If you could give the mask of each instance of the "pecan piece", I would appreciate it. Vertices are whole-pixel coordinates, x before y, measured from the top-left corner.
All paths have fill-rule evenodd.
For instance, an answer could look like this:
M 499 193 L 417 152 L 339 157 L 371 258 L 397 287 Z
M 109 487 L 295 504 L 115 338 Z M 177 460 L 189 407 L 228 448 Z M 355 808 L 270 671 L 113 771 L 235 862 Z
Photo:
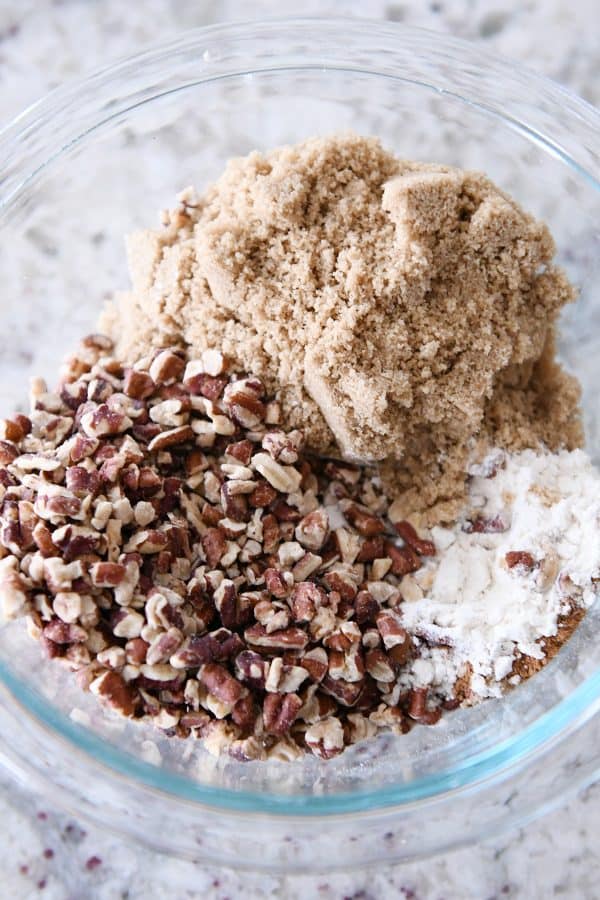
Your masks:
M 262 518 L 263 534 L 263 553 L 268 554 L 273 553 L 278 547 L 280 536 L 280 525 L 273 514 L 268 514 Z
M 9 465 L 19 456 L 19 452 L 16 446 L 8 440 L 0 440 L 0 465 L 5 466 Z
M 68 490 L 83 497 L 88 494 L 94 496 L 100 491 L 101 483 L 100 474 L 96 471 L 90 471 L 80 466 L 73 466 L 66 469 L 65 477 Z
M 531 553 L 524 551 L 509 551 L 504 558 L 509 569 L 518 568 L 525 572 L 531 571 L 535 565 L 535 560 Z
M 284 735 L 289 732 L 303 704 L 299 696 L 294 693 L 283 694 L 275 693 L 270 693 L 265 696 L 263 707 L 263 720 L 265 729 L 269 734 Z
M 312 724 L 305 733 L 305 738 L 306 744 L 314 755 L 324 760 L 330 759 L 340 754 L 344 747 L 344 734 L 341 722 L 336 717 L 331 717 Z
M 291 587 L 284 575 L 286 574 L 275 568 L 267 568 L 264 573 L 265 585 L 270 594 L 279 599 L 285 598 L 290 592 Z
M 426 711 L 426 705 L 428 692 L 428 688 L 424 687 L 414 688 L 410 691 L 408 710 L 408 714 L 412 719 L 419 720 L 423 717 Z
M 245 650 L 238 654 L 235 660 L 235 669 L 237 677 L 242 681 L 256 689 L 260 690 L 264 690 L 269 669 L 269 663 L 259 654 L 250 650 Z
M 247 522 L 249 518 L 248 503 L 245 495 L 237 491 L 235 482 L 225 482 L 220 489 L 221 502 L 225 515 L 236 522 L 242 523 Z
M 182 632 L 175 628 L 171 628 L 166 632 L 159 635 L 151 644 L 147 649 L 146 658 L 146 662 L 151 665 L 168 661 L 181 645 L 183 640 Z
M 355 609 L 355 617 L 356 621 L 359 625 L 363 625 L 374 622 L 377 615 L 380 609 L 379 605 L 373 596 L 366 590 L 362 590 L 357 593 L 354 603 Z
M 75 464 L 86 458 L 94 455 L 98 449 L 100 444 L 99 440 L 96 438 L 87 437 L 81 434 L 76 434 L 73 438 L 70 444 L 70 461 Z
M 199 671 L 198 678 L 211 694 L 222 702 L 228 705 L 233 705 L 238 702 L 245 692 L 244 687 L 232 676 L 227 671 L 224 667 L 216 663 L 206 663 Z
M 155 452 L 167 449 L 194 440 L 195 436 L 190 426 L 186 425 L 182 425 L 162 432 L 151 438 L 148 444 L 148 452 Z
M 126 717 L 132 717 L 135 713 L 138 700 L 138 696 L 135 690 L 127 684 L 119 673 L 112 671 L 107 671 L 90 683 L 90 691 L 98 696 L 114 709 Z
M 156 385 L 160 385 L 170 381 L 177 380 L 183 374 L 185 367 L 185 361 L 178 355 L 170 350 L 166 349 L 157 354 L 152 363 L 149 370 L 149 374 Z
M 467 533 L 502 533 L 508 530 L 509 526 L 505 518 L 502 514 L 498 514 L 488 518 L 479 516 L 472 520 L 467 521 L 463 526 L 463 530 Z
M 316 614 L 317 609 L 326 603 L 326 594 L 324 589 L 311 582 L 300 582 L 294 588 L 290 601 L 292 613 L 294 620 L 298 622 L 308 622 L 312 620 Z
M 258 710 L 252 697 L 249 695 L 239 699 L 231 711 L 231 717 L 234 723 L 241 729 L 243 733 L 247 734 L 252 732 L 258 715 Z
M 329 533 L 329 518 L 327 512 L 323 509 L 317 509 L 303 517 L 296 527 L 295 532 L 296 539 L 301 545 L 309 550 L 316 551 L 320 550 L 327 540 Z
M 231 457 L 232 457 L 244 466 L 248 466 L 250 462 L 254 448 L 252 442 L 246 439 L 226 445 L 226 454 Z
M 353 601 L 357 594 L 357 587 L 353 580 L 345 573 L 341 571 L 333 571 L 325 573 L 324 580 L 330 590 L 338 592 L 342 599 Z
M 0 439 L 10 442 L 17 443 L 23 440 L 26 435 L 30 433 L 32 425 L 30 420 L 27 417 L 18 415 L 13 419 L 0 420 Z
M 84 413 L 81 417 L 80 422 L 80 426 L 83 431 L 88 437 L 93 438 L 108 435 L 115 435 L 124 432 L 133 425 L 133 421 L 127 416 L 122 413 L 112 409 L 106 404 L 101 404 Z
M 88 633 L 81 627 L 71 623 L 65 623 L 59 619 L 55 619 L 46 625 L 43 630 L 43 635 L 49 640 L 56 644 L 64 645 L 62 644 L 82 643 L 86 641 L 88 637 Z
M 258 481 L 257 485 L 248 497 L 248 501 L 251 506 L 255 508 L 260 507 L 265 507 L 274 501 L 277 496 L 277 491 L 266 481 L 262 479 Z
M 129 397 L 140 400 L 150 397 L 154 392 L 156 387 L 152 378 L 148 373 L 129 368 L 125 372 L 123 391 Z
M 225 578 L 213 593 L 213 600 L 221 618 L 223 625 L 228 629 L 237 629 L 249 624 L 251 620 L 253 605 L 251 599 L 248 595 L 238 595 L 234 582 Z
M 432 541 L 420 539 L 414 527 L 407 521 L 394 522 L 394 526 L 397 532 L 404 541 L 406 545 L 410 546 L 416 553 L 422 556 L 434 556 L 436 553 L 435 545 Z
M 307 634 L 299 628 L 293 627 L 268 633 L 263 625 L 257 624 L 245 630 L 244 635 L 245 640 L 251 645 L 274 649 L 304 649 L 308 642 L 309 638 Z
M 411 657 L 413 652 L 413 646 L 411 637 L 401 624 L 399 619 L 392 611 L 381 610 L 376 618 L 376 624 L 385 648 L 388 652 L 388 657 L 397 665 L 402 665 L 408 661 Z
M 385 525 L 383 520 L 369 512 L 366 508 L 346 499 L 340 502 L 340 507 L 347 521 L 363 536 L 369 538 L 385 532 Z
M 260 398 L 263 392 L 263 385 L 256 379 L 243 379 L 229 383 L 224 391 L 223 400 L 225 406 L 232 419 L 243 428 L 250 429 L 256 428 L 265 417 L 265 407 Z
M 213 376 L 205 372 L 199 372 L 199 373 L 185 377 L 184 384 L 191 394 L 196 395 L 200 395 L 215 403 L 221 396 L 228 381 L 227 377 L 223 376 Z
M 398 547 L 393 543 L 388 541 L 385 545 L 385 555 L 390 558 L 392 562 L 391 567 L 392 574 L 400 576 L 416 571 L 420 568 L 422 564 L 420 558 L 410 546 Z
M 298 459 L 298 455 L 303 443 L 303 437 L 300 431 L 294 430 L 287 433 L 280 431 L 267 432 L 262 439 L 262 447 L 270 454 L 273 459 L 285 464 L 294 464 Z
M 385 540 L 382 534 L 374 537 L 366 539 L 362 544 L 356 558 L 358 562 L 370 562 L 385 557 Z
M 353 682 L 349 682 L 342 679 L 334 679 L 328 673 L 321 682 L 321 689 L 331 696 L 342 705 L 348 707 L 354 706 L 357 702 L 361 694 L 364 684 L 364 679 Z
M 300 665 L 307 670 L 312 681 L 316 683 L 320 683 L 326 675 L 328 670 L 328 656 L 326 650 L 321 647 L 317 647 L 304 654 L 300 661 Z
M 201 541 L 208 563 L 211 568 L 215 568 L 225 553 L 227 548 L 227 542 L 225 537 L 220 529 L 210 527 L 202 537 Z
M 374 648 L 367 651 L 365 655 L 365 667 L 367 672 L 378 682 L 390 683 L 394 681 L 396 677 L 394 668 L 389 661 L 385 653 L 380 648 Z
M 253 468 L 261 474 L 277 491 L 287 494 L 293 493 L 299 489 L 302 478 L 301 473 L 291 466 L 284 466 L 275 461 L 268 453 L 260 452 L 253 456 L 251 461 Z

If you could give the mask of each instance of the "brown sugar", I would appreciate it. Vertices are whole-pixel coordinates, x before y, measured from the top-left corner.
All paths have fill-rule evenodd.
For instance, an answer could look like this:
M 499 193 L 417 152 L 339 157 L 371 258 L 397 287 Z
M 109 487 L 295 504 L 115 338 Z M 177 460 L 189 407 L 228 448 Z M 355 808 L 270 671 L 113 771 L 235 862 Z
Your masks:
M 429 522 L 453 519 L 464 498 L 466 461 L 476 445 L 575 447 L 581 442 L 577 384 L 554 363 L 553 329 L 558 312 L 575 294 L 565 276 L 552 262 L 555 247 L 546 226 L 532 218 L 482 174 L 442 166 L 401 161 L 382 149 L 377 140 L 348 135 L 318 139 L 230 161 L 220 179 L 199 198 L 189 190 L 158 232 L 136 233 L 128 243 L 133 289 L 116 297 L 102 324 L 115 336 L 121 358 L 144 356 L 152 347 L 180 345 L 194 354 L 216 345 L 238 365 L 263 377 L 269 391 L 278 391 L 286 426 L 303 428 L 311 450 L 380 464 L 386 487 L 398 497 L 393 513 Z
M 537 672 L 550 661 L 570 638 L 585 615 L 585 609 L 573 604 L 572 608 L 558 619 L 556 635 L 544 638 L 540 642 L 545 655 L 540 659 L 517 653 L 510 678 L 516 674 L 523 680 L 527 679 Z

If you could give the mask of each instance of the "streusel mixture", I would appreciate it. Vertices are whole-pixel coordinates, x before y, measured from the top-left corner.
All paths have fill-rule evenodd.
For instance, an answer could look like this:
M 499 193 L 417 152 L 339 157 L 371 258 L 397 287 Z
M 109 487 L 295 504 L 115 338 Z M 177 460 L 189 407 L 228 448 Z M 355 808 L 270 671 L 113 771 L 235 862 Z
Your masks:
M 308 751 L 325 760 L 383 729 L 404 733 L 416 724 L 434 725 L 446 711 L 500 695 L 546 662 L 594 601 L 600 572 L 600 477 L 582 450 L 577 385 L 554 361 L 554 321 L 574 292 L 555 264 L 549 232 L 480 174 L 396 160 L 372 140 L 352 136 L 318 140 L 231 162 L 220 180 L 201 197 L 188 189 L 159 232 L 145 232 L 129 240 L 132 291 L 115 299 L 102 321 L 107 333 L 88 336 L 63 368 L 56 391 L 33 379 L 30 412 L 4 421 L 0 435 L 0 597 L 6 619 L 25 617 L 30 634 L 110 709 L 181 738 L 201 738 L 210 750 L 243 759 L 292 759 Z

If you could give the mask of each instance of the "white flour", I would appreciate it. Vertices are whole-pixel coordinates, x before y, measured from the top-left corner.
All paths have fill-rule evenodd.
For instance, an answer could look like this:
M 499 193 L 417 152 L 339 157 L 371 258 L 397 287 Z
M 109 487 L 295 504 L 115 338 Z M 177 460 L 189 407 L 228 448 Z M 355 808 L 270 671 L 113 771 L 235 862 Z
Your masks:
M 511 673 L 516 650 L 532 657 L 543 658 L 543 638 L 557 634 L 557 622 L 573 606 L 589 607 L 595 599 L 596 587 L 592 581 L 600 576 L 600 476 L 584 451 L 564 452 L 553 454 L 528 450 L 513 455 L 495 453 L 483 465 L 471 470 L 473 476 L 469 492 L 469 506 L 463 518 L 451 529 L 434 528 L 432 535 L 439 552 L 415 575 L 416 589 L 405 593 L 405 602 L 401 606 L 405 626 L 413 635 L 447 646 L 422 647 L 422 655 L 412 665 L 402 680 L 405 686 L 429 685 L 441 696 L 452 696 L 455 679 L 463 673 L 468 662 L 473 672 L 471 689 L 476 698 L 499 695 L 503 691 L 499 682 Z M 463 530 L 478 518 L 508 529 L 499 533 L 469 533 Z M 506 553 L 521 551 L 531 555 L 525 565 L 507 566 Z M 406 593 L 424 593 L 423 599 L 408 600 Z M 487 477 L 499 463 L 495 477 Z

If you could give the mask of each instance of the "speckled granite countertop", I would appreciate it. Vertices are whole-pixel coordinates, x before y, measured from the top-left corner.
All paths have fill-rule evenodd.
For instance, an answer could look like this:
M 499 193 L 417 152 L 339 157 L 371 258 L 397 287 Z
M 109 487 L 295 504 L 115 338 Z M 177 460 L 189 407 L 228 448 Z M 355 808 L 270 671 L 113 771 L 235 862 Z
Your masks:
M 573 900 L 594 900 L 599 896 L 600 860 L 596 837 L 600 826 L 600 785 L 592 787 L 558 811 L 524 829 L 473 848 L 438 857 L 428 862 L 343 875 L 291 878 L 241 874 L 170 860 L 73 821 L 0 774 L 0 810 L 3 838 L 0 842 L 0 896 L 10 898 L 44 897 L 59 900 L 195 898 L 320 898 L 324 900 L 398 898 L 409 900 L 486 900 L 508 897 L 538 900 L 560 895 Z M 596 0 L 450 0 L 423 3 L 344 0 L 282 0 L 277 4 L 263 0 L 245 3 L 239 0 L 147 0 L 143 3 L 123 3 L 118 0 L 21 0 L 19 4 L 0 2 L 0 120 L 5 121 L 57 84 L 186 28 L 223 21 L 296 13 L 365 15 L 452 32 L 510 56 L 562 82 L 593 103 L 600 104 L 600 82 L 597 77 L 600 30 Z

